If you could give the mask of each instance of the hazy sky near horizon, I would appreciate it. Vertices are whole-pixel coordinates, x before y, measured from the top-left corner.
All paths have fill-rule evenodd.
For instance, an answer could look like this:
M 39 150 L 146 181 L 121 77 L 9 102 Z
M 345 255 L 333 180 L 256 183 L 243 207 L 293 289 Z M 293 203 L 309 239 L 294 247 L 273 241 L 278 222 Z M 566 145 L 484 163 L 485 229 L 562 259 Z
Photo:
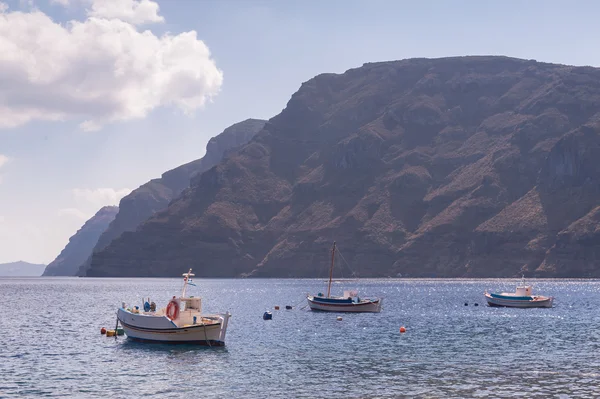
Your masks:
M 409 58 L 472 55 L 503 55 L 565 64 L 600 66 L 600 25 L 595 21 L 600 3 L 592 1 L 485 1 L 317 0 L 295 1 L 205 0 L 0 0 L 0 263 L 22 260 L 46 264 L 54 259 L 81 225 L 103 205 L 114 205 L 131 190 L 170 169 L 204 155 L 206 142 L 229 125 L 250 117 L 267 119 L 279 113 L 302 83 L 322 72 L 341 72 L 368 62 Z

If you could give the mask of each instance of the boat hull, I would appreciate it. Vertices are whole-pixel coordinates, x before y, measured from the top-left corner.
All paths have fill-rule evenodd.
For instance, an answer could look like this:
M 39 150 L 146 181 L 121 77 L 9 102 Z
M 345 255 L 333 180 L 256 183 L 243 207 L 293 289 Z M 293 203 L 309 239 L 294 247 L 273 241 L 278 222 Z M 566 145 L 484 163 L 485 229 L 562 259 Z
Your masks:
M 553 297 L 536 297 L 533 299 L 512 299 L 507 297 L 503 297 L 493 296 L 488 293 L 485 293 L 485 297 L 489 307 L 502 307 L 525 308 L 551 308 L 553 304 Z
M 348 303 L 344 303 L 326 302 L 315 300 L 314 297 L 307 297 L 309 308 L 314 311 L 339 312 L 380 312 L 383 299 L 378 299 L 356 303 L 352 302 Z
M 168 326 L 162 317 L 151 317 L 130 313 L 123 309 L 118 309 L 118 319 L 127 337 L 133 340 L 145 342 L 167 343 L 190 344 L 213 346 L 221 346 L 225 345 L 225 337 L 228 321 L 230 314 L 205 316 L 215 319 L 209 323 L 190 325 L 186 325 L 179 327 L 174 323 L 165 317 L 170 324 Z

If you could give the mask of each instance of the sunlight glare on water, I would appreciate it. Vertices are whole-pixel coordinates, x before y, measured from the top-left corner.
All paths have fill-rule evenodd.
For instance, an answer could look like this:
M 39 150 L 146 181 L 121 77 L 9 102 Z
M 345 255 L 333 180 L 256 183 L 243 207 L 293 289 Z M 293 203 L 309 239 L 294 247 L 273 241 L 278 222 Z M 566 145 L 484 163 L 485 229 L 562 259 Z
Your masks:
M 534 293 L 556 296 L 553 309 L 511 309 L 486 307 L 483 291 L 514 291 L 516 280 L 415 280 L 407 279 L 344 281 L 333 284 L 332 294 L 341 294 L 344 289 L 357 288 L 361 296 L 384 296 L 383 309 L 380 314 L 342 314 L 343 321 L 336 321 L 337 313 L 309 312 L 304 295 L 326 291 L 324 279 L 197 279 L 187 294 L 202 297 L 204 312 L 232 312 L 225 347 L 215 348 L 136 343 L 124 337 L 110 338 L 100 335 L 100 327 L 114 328 L 116 307 L 123 301 L 141 306 L 142 297 L 149 297 L 161 308 L 171 296 L 180 294 L 181 279 L 0 278 L 1 311 L 0 328 L 0 397 L 37 397 L 41 396 L 194 398 L 199 397 L 313 397 L 376 398 L 399 397 L 600 397 L 600 311 L 600 280 L 533 280 Z M 273 321 L 262 320 L 264 310 L 273 311 Z M 405 326 L 408 332 L 400 334 L 399 327 Z M 299 305 L 288 311 L 284 305 Z

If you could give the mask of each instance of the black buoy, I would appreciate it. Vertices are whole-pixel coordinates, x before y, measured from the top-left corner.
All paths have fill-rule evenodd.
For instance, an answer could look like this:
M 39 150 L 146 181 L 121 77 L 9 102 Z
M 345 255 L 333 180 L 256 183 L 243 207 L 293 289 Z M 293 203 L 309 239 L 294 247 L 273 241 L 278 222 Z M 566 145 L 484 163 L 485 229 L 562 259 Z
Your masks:
M 272 320 L 272 313 L 268 311 L 266 311 L 265 313 L 264 311 L 263 318 L 265 320 Z
M 292 308 L 292 306 L 288 305 L 287 305 L 284 307 L 288 310 L 291 310 Z
M 468 306 L 468 303 L 465 303 L 464 306 Z
M 474 306 L 478 306 L 478 303 L 475 303 Z

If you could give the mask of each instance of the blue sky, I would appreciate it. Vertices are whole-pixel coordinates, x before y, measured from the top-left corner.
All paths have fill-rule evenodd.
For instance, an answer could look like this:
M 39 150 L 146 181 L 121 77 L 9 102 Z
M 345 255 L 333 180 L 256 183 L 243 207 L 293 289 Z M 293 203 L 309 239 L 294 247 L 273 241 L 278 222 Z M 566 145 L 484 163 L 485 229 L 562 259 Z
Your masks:
M 267 119 L 280 112 L 301 83 L 322 72 L 341 72 L 368 62 L 418 57 L 495 54 L 575 65 L 600 66 L 600 25 L 596 20 L 600 4 L 592 1 L 461 1 L 339 0 L 317 1 L 185 0 L 142 1 L 145 12 L 135 11 L 141 0 L 0 0 L 0 89 L 0 263 L 19 260 L 48 263 L 55 257 L 85 220 L 102 206 L 117 202 L 122 195 L 171 168 L 202 156 L 208 139 L 234 123 L 250 117 Z M 185 40 L 175 55 L 162 55 L 165 70 L 155 70 L 137 81 L 137 71 L 148 71 L 147 61 L 167 47 L 161 35 L 177 36 L 194 30 L 198 37 Z M 74 20 L 92 27 L 91 16 L 97 23 L 85 34 L 60 35 L 52 42 L 56 26 L 69 27 Z M 95 39 L 92 33 L 117 30 L 129 32 L 115 49 L 112 40 Z M 40 26 L 45 42 L 34 46 L 19 29 L 26 30 Z M 126 63 L 124 78 L 112 78 L 115 58 Z M 11 52 L 21 52 L 30 51 L 18 64 Z M 24 77 L 20 71 L 33 65 L 40 67 Z M 76 89 L 82 92 L 73 98 L 68 91 Z M 67 73 L 51 75 L 54 68 Z M 199 42 L 211 51 L 208 57 Z M 7 39 L 3 32 L 16 32 Z

